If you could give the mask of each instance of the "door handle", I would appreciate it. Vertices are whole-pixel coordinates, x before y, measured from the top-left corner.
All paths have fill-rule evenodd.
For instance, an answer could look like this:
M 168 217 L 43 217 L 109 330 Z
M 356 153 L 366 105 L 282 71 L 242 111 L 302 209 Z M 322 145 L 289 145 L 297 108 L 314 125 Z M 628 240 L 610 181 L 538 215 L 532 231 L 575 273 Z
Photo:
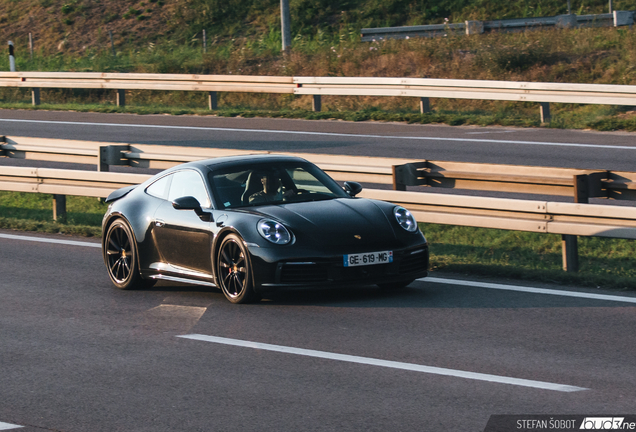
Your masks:
M 155 226 L 161 228 L 159 227 L 163 227 L 165 224 L 165 222 L 163 220 L 157 219 L 155 221 Z
M 224 226 L 225 222 L 228 218 L 227 214 L 221 214 L 216 220 L 216 225 L 217 227 L 221 227 Z

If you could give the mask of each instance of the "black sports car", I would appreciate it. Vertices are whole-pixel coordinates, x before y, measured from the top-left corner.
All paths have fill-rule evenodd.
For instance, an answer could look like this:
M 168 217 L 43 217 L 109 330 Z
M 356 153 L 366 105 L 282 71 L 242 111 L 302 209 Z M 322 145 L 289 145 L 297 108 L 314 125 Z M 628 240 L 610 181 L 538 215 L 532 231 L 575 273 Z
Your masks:
M 363 188 L 356 182 L 345 182 L 343 188 L 315 165 L 301 158 L 269 155 L 218 158 L 183 164 L 161 172 L 140 185 L 123 188 L 111 193 L 106 202 L 111 203 L 103 219 L 102 250 L 109 276 L 116 286 L 123 289 L 152 286 L 157 280 L 177 281 L 219 287 L 230 302 L 241 303 L 256 299 L 263 293 L 283 287 L 314 287 L 328 285 L 376 284 L 386 288 L 406 286 L 415 279 L 428 275 L 428 245 L 411 214 L 402 207 L 386 202 L 354 197 Z

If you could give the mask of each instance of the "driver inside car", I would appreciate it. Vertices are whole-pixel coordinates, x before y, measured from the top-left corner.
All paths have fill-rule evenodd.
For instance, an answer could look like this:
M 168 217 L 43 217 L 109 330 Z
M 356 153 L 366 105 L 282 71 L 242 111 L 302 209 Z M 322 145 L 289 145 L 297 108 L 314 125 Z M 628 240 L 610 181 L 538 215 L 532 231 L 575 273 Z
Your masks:
M 249 196 L 249 203 L 254 204 L 272 202 L 279 202 L 283 200 L 283 195 L 280 178 L 272 172 L 265 172 L 260 175 L 262 190 Z

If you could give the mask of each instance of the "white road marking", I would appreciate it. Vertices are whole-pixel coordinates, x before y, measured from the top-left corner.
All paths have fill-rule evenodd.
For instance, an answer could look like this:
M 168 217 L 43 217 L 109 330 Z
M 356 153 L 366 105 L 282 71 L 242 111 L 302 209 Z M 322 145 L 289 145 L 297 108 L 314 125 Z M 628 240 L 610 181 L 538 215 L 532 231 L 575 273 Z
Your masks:
M 611 295 L 588 293 L 561 290 L 557 290 L 511 285 L 500 284 L 469 281 L 431 277 L 418 279 L 419 281 L 453 285 L 465 286 L 492 289 L 514 291 L 539 294 L 563 296 L 588 299 L 609 301 L 629 303 L 636 303 L 636 297 L 619 296 Z
M 257 349 L 312 357 L 375 366 L 439 375 L 497 383 L 564 392 L 575 392 L 589 389 L 580 387 L 509 377 L 429 366 L 370 358 L 343 354 L 261 343 L 242 340 L 196 334 L 177 336 L 178 337 L 188 339 L 241 347 Z
M 472 142 L 503 144 L 530 145 L 545 146 L 611 149 L 636 150 L 636 146 L 600 145 L 596 144 L 576 143 L 543 142 L 535 141 L 500 140 L 486 139 L 456 138 L 449 138 L 422 136 L 401 136 L 358 134 L 335 133 L 323 132 L 251 129 L 207 127 L 185 126 L 157 125 L 129 124 L 105 123 L 81 122 L 55 121 L 12 119 L 0 119 L 0 121 L 66 125 L 83 126 L 98 126 L 132 128 L 150 128 L 184 130 L 224 131 L 229 132 L 241 132 L 265 134 L 278 134 L 323 136 L 357 138 L 412 140 L 437 141 Z
M 511 130 L 507 130 L 505 131 L 492 131 L 474 132 L 466 132 L 466 134 L 476 135 L 481 134 L 497 134 L 510 133 L 514 133 L 518 131 Z
M 6 423 L 0 422 L 0 430 L 7 430 L 19 428 L 20 428 L 24 427 L 22 426 Z
M 38 242 L 70 245 L 77 246 L 90 247 L 101 248 L 101 243 L 95 243 L 78 241 L 58 239 L 54 239 L 39 237 L 25 236 L 6 234 L 0 233 L 0 238 L 4 238 L 14 240 L 18 240 Z

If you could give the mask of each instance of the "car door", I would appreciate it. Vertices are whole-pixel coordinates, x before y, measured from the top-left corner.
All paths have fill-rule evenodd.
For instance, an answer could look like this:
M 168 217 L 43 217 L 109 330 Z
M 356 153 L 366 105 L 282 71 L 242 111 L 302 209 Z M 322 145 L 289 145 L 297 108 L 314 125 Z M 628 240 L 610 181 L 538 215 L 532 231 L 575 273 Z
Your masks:
M 173 208 L 172 203 L 175 199 L 185 196 L 193 196 L 198 200 L 202 208 L 210 210 L 211 202 L 206 186 L 200 174 L 194 170 L 181 170 L 171 175 L 167 200 L 163 202 L 155 212 L 152 233 L 159 252 L 165 262 L 178 268 L 172 270 L 184 271 L 191 270 L 212 275 L 211 254 L 211 247 L 213 235 L 211 222 L 202 221 L 193 210 L 178 210 Z

